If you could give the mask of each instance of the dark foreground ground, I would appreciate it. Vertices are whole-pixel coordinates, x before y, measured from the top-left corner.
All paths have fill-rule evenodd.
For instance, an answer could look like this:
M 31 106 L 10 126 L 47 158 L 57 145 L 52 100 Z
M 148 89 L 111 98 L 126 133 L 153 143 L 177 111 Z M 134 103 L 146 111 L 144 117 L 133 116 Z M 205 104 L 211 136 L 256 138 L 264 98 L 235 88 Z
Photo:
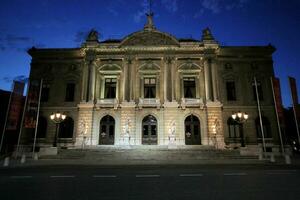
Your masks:
M 180 165 L 123 166 L 99 166 L 69 165 L 32 166 L 20 167 L 0 168 L 0 200 L 12 200 L 17 199 L 28 200 L 72 199 L 81 200 L 94 199 L 109 200 L 118 199 L 141 200 L 154 199 L 169 200 L 199 199 L 203 200 L 210 199 L 248 200 L 272 199 L 295 200 L 300 199 L 300 171 L 299 166 L 292 165 L 219 165 L 194 165 L 190 166 Z

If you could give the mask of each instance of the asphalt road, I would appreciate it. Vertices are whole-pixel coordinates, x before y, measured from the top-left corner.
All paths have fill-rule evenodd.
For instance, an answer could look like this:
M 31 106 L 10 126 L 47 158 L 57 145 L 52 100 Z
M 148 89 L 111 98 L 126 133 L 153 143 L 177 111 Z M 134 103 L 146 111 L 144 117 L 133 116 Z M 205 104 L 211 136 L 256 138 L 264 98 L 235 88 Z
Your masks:
M 226 199 L 235 200 L 253 199 L 257 200 L 264 199 L 274 199 L 295 200 L 300 199 L 300 171 L 297 167 L 273 166 L 267 166 L 208 165 L 200 166 L 141 166 L 111 167 L 107 166 L 103 167 L 95 166 L 51 166 L 8 168 L 0 168 L 0 200 L 12 200 L 16 199 L 29 200 L 72 199 L 77 200 L 98 199 L 105 200 L 122 199 L 137 200 L 158 199 L 165 200 L 218 199 L 222 200 Z

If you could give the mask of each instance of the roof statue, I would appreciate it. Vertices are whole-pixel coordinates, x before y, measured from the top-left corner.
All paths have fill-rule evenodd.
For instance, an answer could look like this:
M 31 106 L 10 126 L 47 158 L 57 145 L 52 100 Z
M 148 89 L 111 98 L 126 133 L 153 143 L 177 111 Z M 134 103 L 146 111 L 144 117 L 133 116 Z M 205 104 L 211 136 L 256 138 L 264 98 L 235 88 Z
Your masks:
M 154 30 L 155 30 L 155 27 L 153 21 L 153 15 L 155 15 L 151 12 L 152 13 L 148 13 L 146 14 L 147 18 L 147 22 L 144 27 L 144 29 L 149 31 Z
M 214 40 L 214 38 L 212 34 L 210 29 L 208 27 L 202 31 L 202 40 Z
M 98 32 L 94 29 L 92 29 L 89 33 L 87 37 L 86 41 L 91 42 L 95 42 L 93 41 L 98 42 Z

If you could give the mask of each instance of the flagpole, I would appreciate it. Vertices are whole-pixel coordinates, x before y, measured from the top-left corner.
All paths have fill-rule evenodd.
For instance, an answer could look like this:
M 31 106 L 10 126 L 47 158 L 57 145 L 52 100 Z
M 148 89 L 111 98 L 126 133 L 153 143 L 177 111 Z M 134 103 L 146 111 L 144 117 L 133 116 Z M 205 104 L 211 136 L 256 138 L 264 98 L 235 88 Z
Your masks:
M 21 137 L 23 126 L 24 118 L 27 105 L 28 96 L 30 85 L 30 79 L 28 82 L 27 94 L 26 95 L 23 111 L 21 121 L 19 133 L 18 138 L 17 147 L 15 156 L 16 160 L 18 155 L 19 149 L 19 148 Z
M 271 78 L 271 82 L 273 97 L 275 109 L 277 121 L 278 130 L 280 139 L 281 146 L 282 152 L 283 155 L 285 152 L 283 144 L 282 135 L 280 124 L 279 119 L 278 113 L 277 102 L 275 97 L 275 93 L 274 88 L 272 77 Z
M 298 102 L 294 102 L 293 93 L 291 82 L 291 78 L 293 77 L 289 77 L 289 81 L 290 85 L 291 94 L 293 105 L 293 109 L 294 117 L 296 128 L 298 139 L 298 144 L 300 144 L 299 128 L 298 123 L 296 110 L 296 106 L 295 103 L 298 104 Z M 297 97 L 296 99 L 298 99 Z
M 4 137 L 6 129 L 7 120 L 10 108 L 11 101 L 12 95 L 14 91 L 15 81 L 13 81 L 13 85 L 12 90 L 10 94 L 8 105 L 7 109 L 6 114 L 5 120 L 2 133 L 0 147 L 0 155 L 1 153 L 1 152 L 4 140 Z
M 41 79 L 40 84 L 40 88 L 39 95 L 38 104 L 37 115 L 36 124 L 34 136 L 33 150 L 32 154 L 32 158 L 34 158 L 35 149 L 36 143 L 37 132 L 39 120 L 40 103 L 41 95 L 43 80 L 44 79 Z
M 258 91 L 257 86 L 257 81 L 255 75 L 254 77 L 255 90 L 256 92 L 257 104 L 259 116 L 260 123 L 260 127 L 262 135 L 263 149 L 264 152 L 266 152 L 266 147 L 264 133 L 262 119 L 261 112 L 260 103 Z

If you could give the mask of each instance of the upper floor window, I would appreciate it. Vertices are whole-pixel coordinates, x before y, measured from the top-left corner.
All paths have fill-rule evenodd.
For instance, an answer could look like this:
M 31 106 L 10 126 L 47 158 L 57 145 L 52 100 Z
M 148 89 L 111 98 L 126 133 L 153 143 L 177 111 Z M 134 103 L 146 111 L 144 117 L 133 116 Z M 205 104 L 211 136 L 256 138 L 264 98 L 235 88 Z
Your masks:
M 236 95 L 235 82 L 233 81 L 227 81 L 226 83 L 227 99 L 229 101 L 236 101 Z
M 193 77 L 189 77 L 191 78 L 184 78 L 183 82 L 184 88 L 184 98 L 196 98 L 196 85 L 195 78 Z
M 156 98 L 156 78 L 144 78 L 144 98 Z
M 66 93 L 65 100 L 66 102 L 70 102 L 74 101 L 75 91 L 75 83 L 68 83 L 66 86 Z
M 104 98 L 108 99 L 112 99 L 116 98 L 116 89 L 117 79 L 115 78 L 105 78 L 105 83 Z
M 41 100 L 40 98 L 41 102 L 47 102 L 49 99 L 50 85 L 48 84 L 43 84 L 42 87 L 41 96 Z
M 257 82 L 257 91 L 260 102 L 261 101 L 263 100 L 263 93 L 262 86 L 260 82 Z M 257 101 L 257 97 L 255 84 L 253 82 L 252 86 L 253 90 L 253 97 L 255 101 Z

